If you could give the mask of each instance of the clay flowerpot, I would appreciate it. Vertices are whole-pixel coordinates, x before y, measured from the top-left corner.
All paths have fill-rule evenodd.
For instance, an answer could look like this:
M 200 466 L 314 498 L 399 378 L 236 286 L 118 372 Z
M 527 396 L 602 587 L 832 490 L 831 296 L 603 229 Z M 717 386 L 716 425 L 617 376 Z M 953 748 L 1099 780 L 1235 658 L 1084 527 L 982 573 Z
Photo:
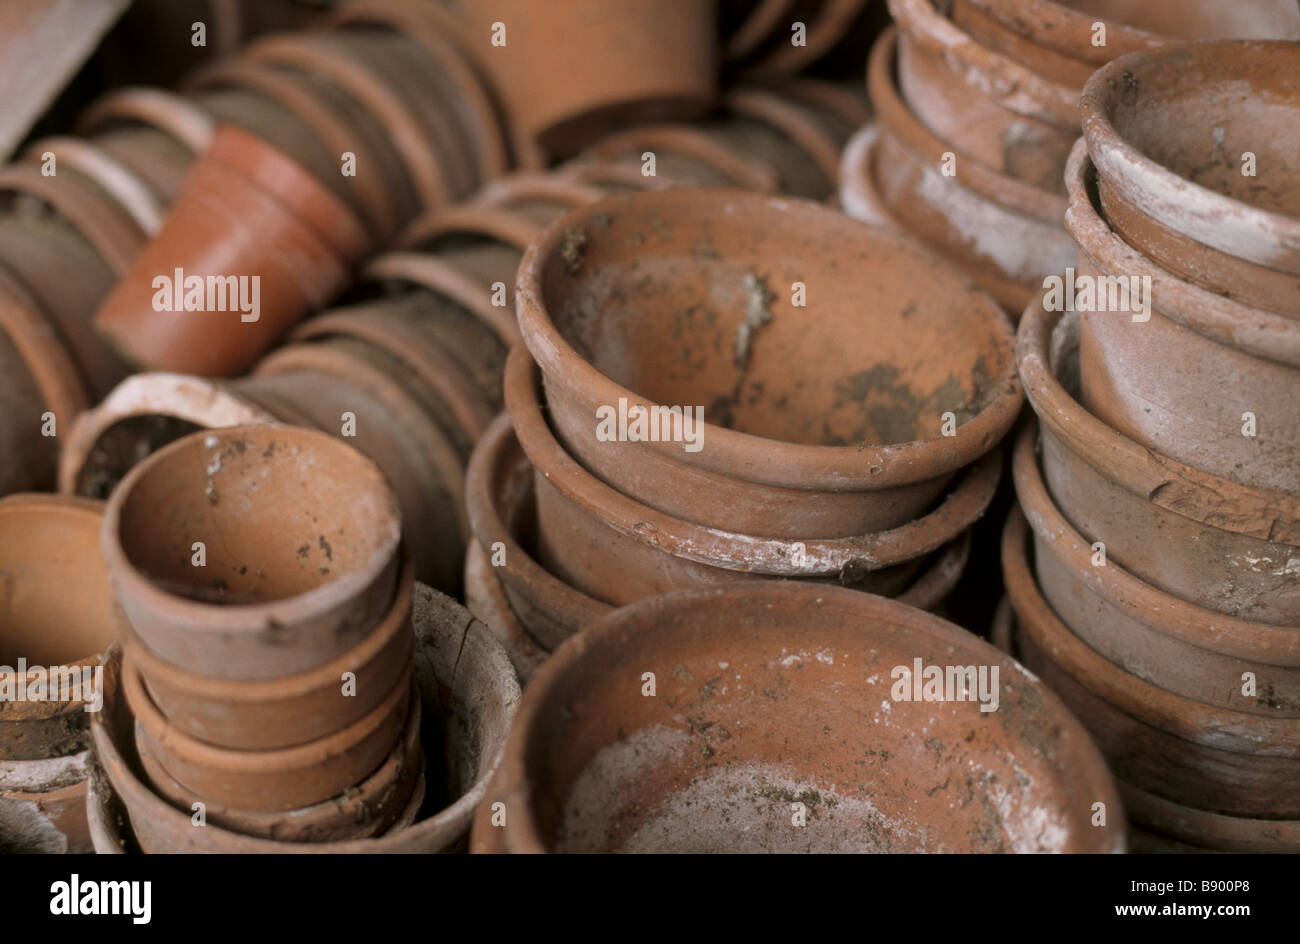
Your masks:
M 840 589 L 777 582 L 723 590 L 678 591 L 622 608 L 568 642 L 534 676 L 523 698 L 499 774 L 487 798 L 507 803 L 506 826 L 494 829 L 485 806 L 475 823 L 472 850 L 499 847 L 507 852 L 716 852 L 1121 851 L 1124 845 L 1119 796 L 1086 733 L 1054 696 L 1001 653 L 951 624 L 902 604 Z M 964 665 L 999 678 L 999 707 L 985 712 L 975 700 L 921 701 L 894 699 L 898 667 L 909 673 L 916 662 Z M 642 685 L 647 672 L 655 679 L 656 697 L 626 698 L 628 684 Z M 1115 814 L 1106 828 L 1089 825 L 1097 801 Z M 1050 747 L 1032 732 L 1053 729 Z M 799 807 L 807 818 L 792 826 Z
M 1113 232 L 1094 204 L 1092 167 L 1081 139 L 1068 167 L 1072 206 L 1066 223 L 1081 248 L 1079 276 L 1097 286 L 1120 285 L 1128 290 L 1098 304 L 1080 314 L 1080 363 L 1082 402 L 1092 414 L 1125 435 L 1169 457 L 1199 469 L 1247 485 L 1299 494 L 1300 446 L 1289 433 L 1300 410 L 1300 321 L 1245 306 L 1185 282 L 1139 254 Z M 1255 436 L 1243 435 L 1248 412 L 1253 418 Z
M 1264 272 L 1265 294 L 1289 299 L 1293 318 L 1300 298 L 1300 190 L 1288 169 L 1294 165 L 1296 135 L 1300 134 L 1300 94 L 1293 80 L 1300 63 L 1300 49 L 1295 42 L 1224 41 L 1176 47 L 1114 61 L 1091 78 L 1080 101 L 1085 139 L 1098 176 L 1098 189 L 1106 217 L 1127 242 L 1169 270 L 1214 291 L 1248 286 Z
M 940 13 L 934 0 L 888 0 L 900 33 L 898 79 L 904 100 L 924 125 L 951 145 L 954 152 L 1042 189 L 1059 191 L 1064 162 L 1078 133 L 1077 90 L 1041 77 L 1023 65 L 985 47 Z
M 152 235 L 159 231 L 167 208 L 146 181 L 133 170 L 93 142 L 73 137 L 50 137 L 39 139 L 27 147 L 24 157 L 36 163 L 44 162 L 48 153 L 54 155 L 56 163 L 73 168 L 91 180 L 114 199 L 144 233 Z
M 456 5 L 473 41 L 484 50 L 478 59 L 485 63 L 503 97 L 511 119 L 547 151 L 559 157 L 571 155 L 611 128 L 671 118 L 693 118 L 707 110 L 716 93 L 718 65 L 716 3 L 685 0 L 627 0 L 614 8 L 592 0 L 564 0 L 541 7 L 526 0 L 499 0 L 491 4 L 460 2 Z
M 1054 505 L 1040 474 L 1034 449 L 1038 431 L 1032 425 L 1023 431 L 1015 447 L 1014 477 L 1020 504 L 1033 532 L 1037 583 L 1055 613 L 1087 646 L 1126 671 L 1174 694 L 1213 706 L 1274 718 L 1300 718 L 1300 634 L 1292 627 L 1281 627 L 1228 617 L 1179 600 L 1132 576 L 1113 560 L 1100 564 L 1095 548 L 1074 529 Z M 1257 682 L 1251 694 L 1244 694 L 1243 673 L 1252 673 Z
M 108 575 L 94 543 L 102 522 L 102 504 L 89 500 L 24 493 L 0 499 L 0 572 L 5 575 L 4 605 L 0 612 L 0 747 L 0 760 L 26 761 L 72 754 L 86 747 L 89 714 L 97 709 L 99 687 L 91 671 L 116 635 Z
M 1089 730 L 1118 780 L 1178 804 L 1226 816 L 1293 820 L 1300 817 L 1300 719 L 1271 718 L 1204 704 L 1176 695 L 1121 669 L 1090 648 L 1061 622 L 1035 585 L 1026 550 L 1027 527 L 1018 509 L 1009 520 L 1003 542 L 1002 559 L 1008 593 L 1015 609 L 1019 652 L 1023 662 L 1053 690 Z
M 246 750 L 270 750 L 291 747 L 324 737 L 361 719 L 373 709 L 409 669 L 413 645 L 410 627 L 411 592 L 414 585 L 414 568 L 408 558 L 391 609 L 379 625 L 354 648 L 308 672 L 278 678 L 252 681 L 213 678 L 181 670 L 154 655 L 125 622 L 120 629 L 126 663 L 141 675 L 150 700 L 173 727 L 192 738 L 219 747 Z M 345 692 L 346 673 L 351 673 L 351 694 Z
M 1292 494 L 1249 487 L 1199 471 L 1130 440 L 1087 412 L 1077 401 L 1078 316 L 1045 311 L 1041 299 L 1027 309 L 1019 329 L 1017 357 L 1028 397 L 1042 424 L 1042 468 L 1053 501 L 1073 527 L 1089 541 L 1105 543 L 1107 559 L 1154 587 L 1209 610 L 1256 622 L 1290 627 L 1300 620 L 1300 576 L 1293 563 L 1300 545 L 1300 505 Z
M 209 375 L 225 375 L 242 371 L 306 312 L 321 307 L 347 281 L 348 267 L 366 252 L 370 242 L 354 212 L 299 165 L 251 134 L 223 125 L 210 148 L 196 164 L 167 223 L 96 314 L 95 324 L 117 348 L 143 367 Z
M 202 153 L 210 145 L 215 129 L 212 119 L 203 109 L 188 99 L 167 90 L 149 87 L 129 86 L 112 90 L 98 98 L 78 116 L 78 133 L 85 135 L 100 133 L 112 126 L 126 123 L 144 125 L 164 132 L 194 155 Z
M 683 188 L 613 197 L 558 220 L 527 252 L 520 273 L 516 306 L 524 339 L 545 375 L 548 405 L 558 438 L 577 461 L 626 496 L 669 515 L 730 532 L 798 540 L 842 538 L 896 527 L 926 511 L 957 471 L 990 451 L 1013 422 L 1022 398 L 1009 353 L 1010 325 L 995 303 L 919 246 L 810 202 Z M 610 411 L 661 411 L 650 403 L 682 408 L 681 429 L 653 441 L 605 442 L 598 421 Z M 687 441 L 686 409 L 692 410 L 695 445 Z M 795 305 L 803 285 L 807 309 Z
M 85 854 L 93 851 L 86 809 L 88 751 L 71 755 L 33 760 L 0 760 L 0 853 Z
M 333 853 L 427 853 L 463 851 L 473 811 L 483 797 L 487 779 L 496 767 L 519 697 L 519 685 L 505 653 L 484 626 L 453 601 L 418 584 L 415 591 L 413 620 L 417 644 L 414 672 L 420 687 L 423 741 L 428 759 L 428 794 L 422 811 L 410 825 L 373 838 L 339 842 L 279 842 L 237 834 L 212 823 L 200 829 L 192 825 L 192 811 L 178 810 L 149 787 L 133 748 L 133 720 L 120 695 L 117 660 L 110 660 L 106 672 L 105 711 L 96 716 L 93 727 L 96 752 L 106 776 L 89 802 L 109 811 L 119 799 L 126 811 L 121 824 L 107 818 L 106 825 L 118 825 L 117 836 L 106 837 L 114 845 L 138 846 L 144 852 Z
M 521 683 L 526 683 L 535 671 L 550 656 L 524 628 L 512 610 L 501 585 L 494 574 L 488 558 L 476 542 L 471 541 L 466 551 L 465 590 L 465 606 L 484 623 L 504 648 Z
M 351 649 L 372 632 L 390 606 L 396 582 L 401 525 L 395 498 L 375 464 L 345 443 L 321 433 L 289 426 L 235 427 L 195 433 L 166 446 L 132 469 L 113 493 L 106 509 L 101 544 L 119 600 L 135 634 L 159 657 L 192 673 L 227 679 L 268 679 L 313 669 Z M 203 566 L 196 566 L 196 542 L 202 542 Z
M 622 605 L 674 587 L 758 580 L 762 575 L 819 578 L 890 596 L 900 595 L 919 574 L 924 557 L 960 536 L 985 510 L 995 490 L 1000 468 L 1000 454 L 995 450 L 986 454 L 934 510 L 899 527 L 845 538 L 793 540 L 766 538 L 701 526 L 639 503 L 593 476 L 565 451 L 548 427 L 539 396 L 538 370 L 521 346 L 512 352 L 505 379 L 507 409 L 521 447 L 533 466 L 538 518 L 538 557 L 544 567 L 576 589 L 611 604 Z

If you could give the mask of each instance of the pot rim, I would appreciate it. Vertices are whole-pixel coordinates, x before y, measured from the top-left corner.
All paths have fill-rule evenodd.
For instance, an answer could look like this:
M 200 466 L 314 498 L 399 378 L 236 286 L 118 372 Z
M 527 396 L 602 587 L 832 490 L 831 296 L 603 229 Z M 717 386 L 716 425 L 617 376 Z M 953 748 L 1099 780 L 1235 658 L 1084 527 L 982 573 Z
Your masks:
M 481 607 L 485 604 L 493 608 L 479 617 L 505 649 L 520 681 L 526 682 L 550 653 L 524 624 L 511 607 L 503 586 L 493 574 L 490 562 L 477 541 L 472 539 L 467 543 L 464 582 L 466 590 L 466 607 L 472 602 Z
M 776 89 L 754 84 L 737 84 L 725 92 L 720 101 L 722 107 L 736 116 L 765 124 L 794 143 L 819 171 L 832 189 L 838 178 L 841 155 L 841 149 L 828 129 L 811 110 L 780 95 Z
M 362 267 L 361 276 L 371 281 L 398 280 L 434 292 L 460 306 L 491 329 L 504 346 L 509 347 L 520 340 L 517 323 L 509 309 L 492 305 L 490 287 L 479 284 L 454 265 L 432 254 L 406 250 L 386 252 L 371 259 Z
M 1097 794 L 1108 798 L 1107 808 L 1122 811 L 1118 791 L 1100 752 L 1080 722 L 1076 720 L 1062 701 L 1019 663 L 975 635 L 931 613 L 886 598 L 845 588 L 783 581 L 765 581 L 733 586 L 676 590 L 646 598 L 616 610 L 565 642 L 535 673 L 523 693 L 500 766 L 499 790 L 512 805 L 511 852 L 546 852 L 530 800 L 527 733 L 536 725 L 552 689 L 562 685 L 566 673 L 605 638 L 630 633 L 651 633 L 676 612 L 709 606 L 733 606 L 747 610 L 802 603 L 805 608 L 820 606 L 824 598 L 846 610 L 864 614 L 863 627 L 874 626 L 880 619 L 882 609 L 886 617 L 935 636 L 939 645 L 946 641 L 950 651 L 976 652 L 982 661 L 997 663 L 1022 684 L 1034 686 L 1062 725 L 1073 728 L 1079 753 L 1079 773 L 1089 772 L 1096 781 Z M 1114 842 L 1122 851 L 1124 842 L 1122 829 L 1117 828 Z
M 1126 808 L 1133 819 L 1165 836 L 1191 845 L 1231 852 L 1295 852 L 1300 846 L 1300 820 L 1267 819 L 1228 815 L 1188 807 L 1117 779 L 1116 783 Z M 1204 843 L 1216 843 L 1208 847 Z
M 1096 170 L 1088 153 L 1086 139 L 1080 138 L 1071 153 L 1065 179 L 1071 197 L 1065 216 L 1066 227 L 1081 251 L 1106 272 L 1151 277 L 1154 293 L 1174 298 L 1174 305 L 1167 309 L 1156 306 L 1160 315 L 1213 341 L 1235 347 L 1252 355 L 1291 366 L 1300 367 L 1300 323 L 1296 319 L 1269 312 L 1204 289 L 1173 274 L 1131 246 L 1111 227 L 1092 199 L 1091 190 L 1096 181 Z
M 605 136 L 582 152 L 582 156 L 561 166 L 575 166 L 582 163 L 583 158 L 593 158 L 603 161 L 616 162 L 639 149 L 674 151 L 699 162 L 724 175 L 738 188 L 759 192 L 776 193 L 780 192 L 780 181 L 776 170 L 762 161 L 737 152 L 697 125 L 665 123 L 637 125 Z M 642 174 L 642 179 L 651 179 Z
M 1236 483 L 1195 469 L 1139 445 L 1092 415 L 1065 390 L 1053 371 L 1049 354 L 1051 335 L 1065 313 L 1044 310 L 1045 291 L 1037 294 L 1022 316 L 1017 339 L 1017 360 L 1028 400 L 1044 427 L 1091 467 L 1113 483 L 1160 508 L 1211 528 L 1300 548 L 1300 497 Z
M 150 238 L 160 230 L 168 208 L 144 180 L 133 170 L 90 140 L 64 135 L 51 135 L 31 143 L 22 154 L 25 159 L 39 163 L 41 153 L 51 152 L 60 160 L 90 179 L 125 211 L 140 230 Z
M 1254 206 L 1201 185 L 1153 160 L 1128 141 L 1111 122 L 1115 104 L 1136 73 L 1142 81 L 1140 95 L 1150 98 L 1146 80 L 1154 70 L 1157 74 L 1172 60 L 1197 63 L 1209 58 L 1220 70 L 1236 61 L 1252 61 L 1267 54 L 1289 50 L 1300 68 L 1300 50 L 1295 42 L 1280 40 L 1223 40 L 1170 46 L 1148 53 L 1133 53 L 1116 59 L 1099 69 L 1086 84 L 1078 102 L 1087 146 L 1097 172 L 1128 202 L 1163 227 L 1226 254 L 1289 273 L 1300 274 L 1300 218 Z M 1156 92 L 1169 91 L 1170 81 L 1158 82 Z M 1185 81 L 1176 88 L 1191 89 Z
M 534 171 L 519 171 L 490 181 L 468 198 L 466 204 L 494 207 L 510 210 L 513 203 L 530 201 L 566 203 L 574 207 L 597 201 L 605 196 L 605 191 L 593 185 L 560 177 L 548 172 Z
M 166 623 L 185 627 L 171 632 L 205 635 L 209 644 L 224 637 L 255 642 L 272 619 L 282 625 L 297 625 L 314 615 L 340 607 L 354 597 L 365 594 L 387 568 L 401 546 L 401 515 L 383 472 L 366 455 L 326 433 L 303 427 L 284 425 L 236 426 L 196 431 L 162 447 L 134 466 L 112 491 L 105 508 L 101 544 L 113 583 L 119 588 L 119 598 L 127 594 L 151 609 L 163 608 L 169 612 Z M 384 507 L 389 508 L 387 534 L 365 565 L 305 591 L 281 599 L 252 604 L 218 605 L 192 600 L 162 589 L 134 565 L 118 537 L 121 509 L 137 484 L 159 464 L 190 446 L 195 437 L 211 437 L 224 443 L 245 436 L 262 437 L 270 431 L 277 437 L 290 437 L 304 447 L 333 453 L 346 461 L 356 479 L 355 492 L 371 486 Z M 284 614 L 306 609 L 310 616 Z
M 874 571 L 925 556 L 951 542 L 983 515 L 995 493 L 1001 470 L 1001 450 L 994 448 L 978 459 L 934 510 L 891 529 L 840 539 L 807 539 L 801 542 L 729 532 L 685 521 L 639 502 L 601 481 L 570 456 L 549 428 L 539 394 L 540 370 L 523 346 L 516 346 L 507 359 L 504 381 L 507 411 L 519 442 L 532 464 L 562 495 L 596 517 L 608 528 L 674 556 L 724 569 L 794 577 L 835 576 L 848 567 Z M 804 543 L 803 564 L 794 563 L 791 549 L 795 543 Z
M 976 415 L 956 429 L 956 436 L 902 443 L 843 446 L 806 445 L 749 434 L 701 421 L 713 445 L 691 458 L 691 465 L 729 476 L 756 454 L 765 458 L 762 468 L 746 470 L 745 478 L 758 483 L 791 488 L 846 490 L 866 487 L 875 491 L 932 479 L 972 463 L 1002 440 L 1018 415 L 1023 399 L 1013 353 L 996 383 L 996 392 Z M 600 402 L 617 403 L 621 397 L 630 404 L 656 409 L 646 398 L 606 376 L 577 352 L 549 315 L 543 291 L 544 272 L 547 262 L 559 252 L 568 230 L 591 223 L 592 218 L 647 202 L 681 201 L 703 214 L 718 209 L 718 203 L 737 202 L 763 206 L 764 210 L 801 210 L 816 217 L 826 214 L 840 225 L 859 227 L 863 244 L 886 243 L 926 258 L 956 283 L 960 270 L 911 238 L 862 223 L 813 201 L 764 196 L 741 191 L 708 188 L 642 192 L 616 196 L 577 209 L 555 221 L 527 251 L 520 266 L 515 297 L 520 330 L 528 349 L 549 379 L 563 378 L 566 387 L 600 392 Z M 969 285 L 965 298 L 950 303 L 973 318 L 982 309 L 995 336 L 994 345 L 1007 340 L 1014 350 L 1014 332 L 1002 308 L 982 290 Z M 662 452 L 672 452 L 676 443 L 646 443 Z M 879 466 L 877 475 L 867 471 Z
M 1089 592 L 1122 611 L 1155 633 L 1218 656 L 1250 662 L 1287 667 L 1300 667 L 1300 628 L 1251 621 L 1212 611 L 1177 597 L 1137 578 L 1115 562 L 1107 559 L 1105 568 L 1091 567 L 1092 546 L 1068 521 L 1051 497 L 1036 460 L 1037 422 L 1026 424 L 1013 447 L 1013 477 L 1020 506 L 1034 533 L 1051 548 L 1052 555 L 1069 571 L 1071 578 L 1087 586 Z
M 90 404 L 85 380 L 51 322 L 31 295 L 16 277 L 12 276 L 0 259 L 0 331 L 8 338 L 31 377 L 44 407 L 66 423 L 73 421 Z
M 76 753 L 51 757 L 22 760 L 0 759 L 0 795 L 11 793 L 25 794 L 29 796 L 48 796 L 57 791 L 77 788 L 85 783 L 91 751 L 88 747 Z M 56 784 L 54 790 L 45 789 L 51 784 Z
M 458 204 L 446 209 L 427 212 L 414 219 L 399 235 L 394 244 L 396 248 L 409 251 L 420 251 L 433 240 L 450 235 L 473 235 L 499 242 L 523 252 L 539 236 L 544 226 L 501 206 L 489 206 L 471 202 Z
M 202 153 L 210 145 L 215 126 L 212 117 L 191 101 L 165 89 L 143 86 L 126 86 L 111 91 L 99 97 L 79 116 L 76 126 L 79 133 L 89 134 L 108 126 L 116 121 L 137 123 L 154 128 L 168 135 L 196 155 Z
M 1060 670 L 1112 708 L 1142 725 L 1174 738 L 1225 753 L 1287 758 L 1300 757 L 1300 726 L 1295 719 L 1276 719 L 1199 702 L 1172 693 L 1123 670 L 1089 647 L 1057 617 L 1037 586 L 1030 564 L 1028 545 L 1031 530 L 1018 504 L 1013 509 L 1002 534 L 1001 551 L 1005 583 L 1015 614 L 1017 631 L 1028 634 Z

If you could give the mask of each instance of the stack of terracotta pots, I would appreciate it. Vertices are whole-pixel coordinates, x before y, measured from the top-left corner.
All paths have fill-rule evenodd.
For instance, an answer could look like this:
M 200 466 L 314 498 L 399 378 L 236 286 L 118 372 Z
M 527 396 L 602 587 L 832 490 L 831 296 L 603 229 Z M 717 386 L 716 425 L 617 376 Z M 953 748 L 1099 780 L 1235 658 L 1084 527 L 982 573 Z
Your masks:
M 85 813 L 90 717 L 101 708 L 101 656 L 116 635 L 108 576 L 96 543 L 102 520 L 102 504 L 82 499 L 26 494 L 0 499 L 0 567 L 5 586 L 0 615 L 0 852 L 84 853 L 92 850 Z
M 1062 178 L 1068 154 L 1079 133 L 1078 99 L 1083 83 L 1096 68 L 1133 49 L 1160 48 L 1172 41 L 1226 36 L 1300 38 L 1300 11 L 1287 0 L 1254 0 L 1238 3 L 1133 2 L 1107 5 L 1107 12 L 1124 22 L 1100 18 L 1083 4 L 1042 0 L 888 0 L 898 28 L 883 35 L 872 52 L 868 84 L 878 123 L 858 133 L 845 156 L 841 201 L 852 216 L 897 226 L 915 235 L 960 266 L 1018 316 L 1045 278 L 1074 265 L 1074 246 L 1060 226 L 1066 207 Z
M 110 498 L 104 517 L 102 548 L 121 610 L 121 692 L 134 720 L 134 750 L 154 792 L 193 817 L 198 830 L 210 823 L 248 836 L 306 842 L 370 837 L 411 823 L 424 795 L 419 699 L 413 688 L 411 611 L 415 569 L 400 547 L 401 525 L 396 503 L 379 469 L 359 453 L 325 434 L 289 427 L 259 426 L 195 433 L 161 450 L 132 471 Z
M 1017 415 L 1023 397 L 1014 370 L 1010 324 L 996 304 L 926 251 L 810 202 L 725 191 L 682 189 L 619 195 L 574 211 L 548 228 L 525 256 L 515 297 L 524 343 L 506 361 L 506 413 L 481 441 L 469 466 L 469 510 L 477 544 L 466 573 L 471 607 L 492 622 L 513 624 L 503 635 L 532 645 L 519 662 L 532 663 L 604 611 L 674 587 L 739 582 L 771 575 L 847 585 L 902 598 L 924 608 L 938 606 L 963 570 L 968 527 L 984 512 L 996 486 L 1000 463 L 996 446 Z M 949 314 L 959 297 L 960 321 Z
M 1142 828 L 1193 846 L 1246 851 L 1300 851 L 1300 457 L 1296 420 L 1300 410 L 1300 194 L 1294 184 L 1295 141 L 1300 140 L 1300 47 L 1293 43 L 1222 40 L 1127 56 L 1098 71 L 1083 92 L 1084 133 L 1069 162 L 1069 230 L 1079 246 L 1079 270 L 1065 273 L 1028 308 L 1020 326 L 1018 359 L 1030 400 L 1040 420 L 1038 456 L 1032 429 L 1017 446 L 1014 476 L 1024 514 L 1009 525 L 1003 550 L 1022 658 L 1058 690 L 1093 732 L 1122 784 L 1128 808 Z

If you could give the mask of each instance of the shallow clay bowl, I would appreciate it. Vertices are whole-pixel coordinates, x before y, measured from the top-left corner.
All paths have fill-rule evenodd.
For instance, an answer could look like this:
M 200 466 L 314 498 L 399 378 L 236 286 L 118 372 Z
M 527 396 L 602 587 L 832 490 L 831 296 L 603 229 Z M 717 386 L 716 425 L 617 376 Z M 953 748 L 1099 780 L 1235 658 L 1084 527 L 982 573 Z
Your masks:
M 137 636 L 161 658 L 186 671 L 221 678 L 265 679 L 306 671 L 341 655 L 370 633 L 389 609 L 399 568 L 400 516 L 393 493 L 376 465 L 345 442 L 317 431 L 285 426 L 248 426 L 196 432 L 168 445 L 133 468 L 113 492 L 105 513 L 101 544 L 121 605 Z M 205 544 L 206 566 L 194 566 L 196 541 Z
M 872 228 L 812 202 L 718 190 L 663 190 L 612 197 L 562 217 L 530 248 L 520 269 L 516 302 L 524 341 L 542 368 L 556 434 L 573 456 L 606 483 L 651 507 L 709 527 L 750 534 L 800 539 L 845 537 L 900 525 L 932 503 L 955 472 L 991 450 L 1015 418 L 1022 396 L 1010 355 L 1010 324 L 995 303 L 939 258 L 902 237 Z M 703 408 L 699 451 L 686 451 L 684 442 L 611 442 L 598 439 L 598 408 L 617 409 L 621 400 L 633 406 Z M 807 308 L 792 305 L 796 282 L 806 287 Z M 944 416 L 951 413 L 955 435 L 943 436 Z
M 1121 851 L 1124 843 L 1120 800 L 1103 762 L 1083 729 L 1052 694 L 1005 655 L 950 623 L 902 604 L 851 591 L 775 582 L 725 590 L 680 591 L 645 600 L 617 611 L 565 644 L 531 679 L 488 800 L 504 800 L 511 815 L 499 837 L 480 812 L 472 846 L 500 839 L 508 852 L 722 852 Z M 968 665 L 998 671 L 999 707 L 983 713 L 975 700 L 905 701 L 891 698 L 897 665 L 910 672 L 916 658 L 926 665 Z M 1093 804 L 1101 802 L 1113 813 L 1106 828 L 1090 826 Z M 653 678 L 654 697 L 643 694 Z

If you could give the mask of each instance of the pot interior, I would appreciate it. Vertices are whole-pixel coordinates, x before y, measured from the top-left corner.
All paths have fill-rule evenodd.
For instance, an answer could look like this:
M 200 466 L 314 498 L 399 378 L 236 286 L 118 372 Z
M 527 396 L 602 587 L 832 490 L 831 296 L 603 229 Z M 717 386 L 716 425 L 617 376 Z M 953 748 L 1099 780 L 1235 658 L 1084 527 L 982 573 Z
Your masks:
M 84 506 L 54 504 L 51 500 L 29 505 L 22 497 L 0 503 L 0 666 L 15 667 L 20 656 L 31 666 L 62 666 L 102 653 L 118 635 L 113 618 L 113 596 L 99 547 L 100 513 Z
M 1233 0 L 1229 4 L 1219 0 L 1053 0 L 1062 6 L 1099 19 L 1136 28 L 1174 39 L 1188 40 L 1213 39 L 1226 37 L 1272 39 L 1297 37 L 1300 33 L 1300 8 L 1290 0 Z
M 1176 50 L 1135 64 L 1123 72 L 1107 103 L 1110 119 L 1119 136 L 1157 163 L 1203 187 L 1267 211 L 1300 218 L 1300 44 L 1241 45 L 1224 43 Z M 1254 176 L 1243 172 L 1246 153 L 1254 155 Z
M 921 248 L 813 203 L 723 191 L 670 190 L 608 200 L 562 221 L 558 244 L 542 264 L 542 300 L 564 338 L 605 376 L 645 398 L 670 407 L 702 407 L 705 422 L 785 442 L 834 446 L 898 443 L 939 438 L 945 411 L 963 424 L 997 397 L 1012 355 L 1010 328 L 998 306 L 957 273 Z
M 270 425 L 206 431 L 193 434 L 154 457 L 124 499 L 119 520 L 119 540 L 129 563 L 163 589 L 184 597 L 216 604 L 253 604 L 282 600 L 355 573 L 369 573 L 378 557 L 395 552 L 399 530 L 392 496 L 377 469 L 357 451 L 320 433 Z M 205 566 L 195 566 L 196 542 L 204 543 Z
M 814 602 L 767 594 L 759 601 L 677 608 L 648 624 L 592 635 L 584 654 L 547 679 L 540 706 L 522 727 L 530 809 L 543 845 L 564 852 L 920 852 L 1062 851 L 1092 844 L 1087 816 L 1094 792 L 1106 793 L 1105 774 L 1077 725 L 1040 688 L 996 650 L 921 612 L 895 605 L 874 615 L 841 600 L 846 591 Z M 999 709 L 982 713 L 976 701 L 906 701 L 894 699 L 895 666 L 914 668 L 917 657 L 926 665 L 983 667 L 990 682 L 996 665 Z M 655 693 L 645 696 L 646 672 L 654 673 Z

